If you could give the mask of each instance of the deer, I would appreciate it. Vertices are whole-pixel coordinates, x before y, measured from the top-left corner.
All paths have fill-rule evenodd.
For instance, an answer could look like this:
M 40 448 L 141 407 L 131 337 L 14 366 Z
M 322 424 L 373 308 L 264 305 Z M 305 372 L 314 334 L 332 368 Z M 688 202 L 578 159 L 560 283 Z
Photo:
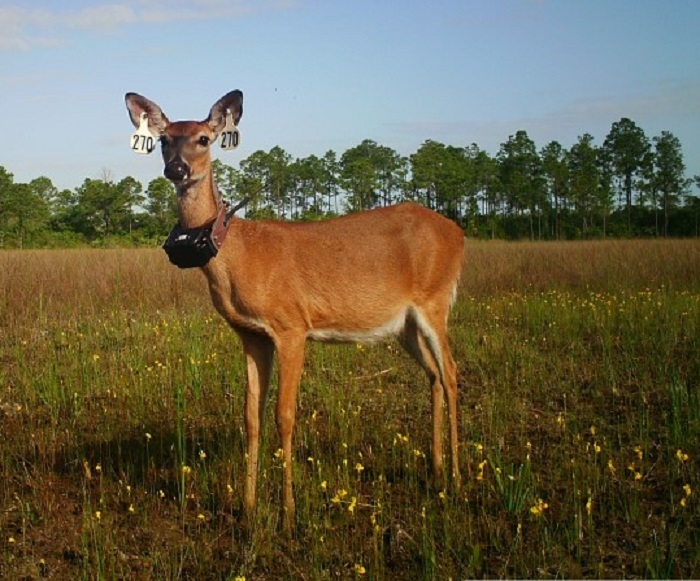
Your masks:
M 243 508 L 246 519 L 252 518 L 256 509 L 256 486 L 264 412 L 276 352 L 278 367 L 278 392 L 275 415 L 284 466 L 282 498 L 283 524 L 289 531 L 295 522 L 292 437 L 296 419 L 296 404 L 304 362 L 306 341 L 371 342 L 395 338 L 426 372 L 431 387 L 432 435 L 431 457 L 434 476 L 446 480 L 443 446 L 444 407 L 448 411 L 451 478 L 459 488 L 457 370 L 447 337 L 448 317 L 456 296 L 465 253 L 465 234 L 455 222 L 416 203 L 404 203 L 307 223 L 279 220 L 250 220 L 225 214 L 226 207 L 214 184 L 211 149 L 230 117 L 237 127 L 243 112 L 243 92 L 235 90 L 216 101 L 203 121 L 171 121 L 156 103 L 134 92 L 124 97 L 134 127 L 147 122 L 148 131 L 160 142 L 165 175 L 175 186 L 179 227 L 191 230 L 214 224 L 215 236 L 221 244 L 216 255 L 200 268 L 206 278 L 214 307 L 240 338 L 247 366 L 244 412 L 246 444 Z

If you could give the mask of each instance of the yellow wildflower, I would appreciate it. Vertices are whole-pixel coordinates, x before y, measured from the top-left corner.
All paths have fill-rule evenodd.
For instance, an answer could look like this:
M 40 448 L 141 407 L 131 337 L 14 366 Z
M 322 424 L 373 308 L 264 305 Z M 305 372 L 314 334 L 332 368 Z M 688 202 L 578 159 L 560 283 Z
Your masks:
M 476 477 L 477 480 L 483 480 L 483 475 L 484 469 L 488 462 L 487 460 L 484 460 L 478 464 L 478 471 Z
M 683 463 L 688 461 L 689 457 L 687 453 L 684 453 L 681 449 L 677 449 L 676 456 L 679 462 Z
M 332 503 L 339 504 L 344 497 L 347 496 L 348 492 L 346 490 L 342 489 L 340 489 L 332 499 Z
M 535 504 L 530 508 L 530 512 L 534 515 L 539 517 L 543 515 L 544 511 L 549 508 L 549 505 L 540 498 L 538 498 Z
M 360 564 L 355 564 L 354 569 L 356 575 L 361 576 L 366 574 L 366 570 L 364 566 Z
M 394 439 L 394 445 L 397 443 L 408 443 L 409 439 L 408 435 L 404 435 L 399 432 Z

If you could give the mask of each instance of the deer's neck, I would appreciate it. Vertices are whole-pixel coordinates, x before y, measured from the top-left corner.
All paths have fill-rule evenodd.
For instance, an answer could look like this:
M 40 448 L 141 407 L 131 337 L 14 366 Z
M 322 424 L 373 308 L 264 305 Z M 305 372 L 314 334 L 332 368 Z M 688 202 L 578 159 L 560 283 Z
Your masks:
M 193 184 L 183 187 L 177 187 L 178 203 L 178 214 L 180 225 L 184 228 L 197 228 L 206 224 L 216 217 L 218 211 L 219 203 L 217 191 L 213 179 L 213 175 L 210 173 Z

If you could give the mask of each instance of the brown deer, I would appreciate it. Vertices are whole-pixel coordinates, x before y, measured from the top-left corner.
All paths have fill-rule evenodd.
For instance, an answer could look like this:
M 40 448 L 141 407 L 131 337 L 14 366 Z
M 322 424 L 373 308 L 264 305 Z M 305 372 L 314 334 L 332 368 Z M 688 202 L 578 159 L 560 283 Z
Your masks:
M 236 126 L 242 115 L 242 92 L 232 91 L 215 103 L 204 121 L 170 121 L 157 104 L 137 94 L 129 92 L 125 99 L 134 127 L 147 120 L 149 132 L 161 142 L 165 176 L 176 186 L 180 227 L 186 230 L 212 226 L 218 253 L 201 267 L 207 279 L 214 306 L 240 336 L 247 361 L 247 387 L 245 397 L 245 425 L 247 444 L 244 508 L 248 517 L 254 514 L 261 428 L 275 350 L 278 358 L 279 390 L 275 417 L 284 457 L 284 523 L 289 529 L 294 521 L 292 433 L 306 341 L 374 341 L 395 336 L 426 372 L 432 387 L 432 462 L 435 475 L 443 477 L 443 406 L 447 400 L 452 478 L 459 485 L 456 365 L 451 354 L 446 332 L 449 312 L 456 295 L 464 253 L 464 233 L 454 222 L 422 206 L 407 203 L 312 223 L 244 220 L 227 215 L 213 180 L 210 150 L 231 115 Z

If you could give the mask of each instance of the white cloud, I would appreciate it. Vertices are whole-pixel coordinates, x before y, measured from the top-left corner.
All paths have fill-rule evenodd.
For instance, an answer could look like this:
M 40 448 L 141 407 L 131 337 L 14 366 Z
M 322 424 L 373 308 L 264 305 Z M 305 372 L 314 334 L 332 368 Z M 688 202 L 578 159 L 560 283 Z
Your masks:
M 693 82 L 664 87 L 652 92 L 630 96 L 606 96 L 570 102 L 543 114 L 527 117 L 514 117 L 504 116 L 485 119 L 459 119 L 451 121 L 423 121 L 401 122 L 389 124 L 390 129 L 402 136 L 417 135 L 457 145 L 464 145 L 474 142 L 490 151 L 496 151 L 499 145 L 518 130 L 523 129 L 541 145 L 550 140 L 558 140 L 573 143 L 578 136 L 589 131 L 601 143 L 613 122 L 627 116 L 645 129 L 648 124 L 659 125 L 675 133 L 682 129 L 688 120 L 697 119 L 700 114 L 700 80 Z
M 120 4 L 107 4 L 99 6 L 88 7 L 80 11 L 57 18 L 56 25 L 61 26 L 83 29 L 93 29 L 114 28 L 123 25 L 135 23 L 138 19 L 137 13 L 131 5 L 124 3 Z
M 558 112 L 558 115 L 577 118 L 607 118 L 622 114 L 630 118 L 669 115 L 695 115 L 700 114 L 700 79 L 698 81 L 662 88 L 654 92 L 626 98 L 621 97 L 615 98 L 608 97 L 578 102 L 574 103 Z
M 52 16 L 46 11 L 16 7 L 8 7 L 0 9 L 0 51 L 9 51 L 26 50 L 37 47 L 48 47 L 60 45 L 60 41 L 55 36 L 34 32 L 36 28 L 45 28 Z
M 23 51 L 39 48 L 56 47 L 65 44 L 68 32 L 72 30 L 90 30 L 111 29 L 140 24 L 159 24 L 177 21 L 209 20 L 242 16 L 258 11 L 284 9 L 293 5 L 293 0 L 272 0 L 262 3 L 256 3 L 252 0 L 127 0 L 122 2 L 100 4 L 73 11 L 64 11 L 60 7 L 53 9 L 34 9 L 18 6 L 0 7 L 0 52 Z

